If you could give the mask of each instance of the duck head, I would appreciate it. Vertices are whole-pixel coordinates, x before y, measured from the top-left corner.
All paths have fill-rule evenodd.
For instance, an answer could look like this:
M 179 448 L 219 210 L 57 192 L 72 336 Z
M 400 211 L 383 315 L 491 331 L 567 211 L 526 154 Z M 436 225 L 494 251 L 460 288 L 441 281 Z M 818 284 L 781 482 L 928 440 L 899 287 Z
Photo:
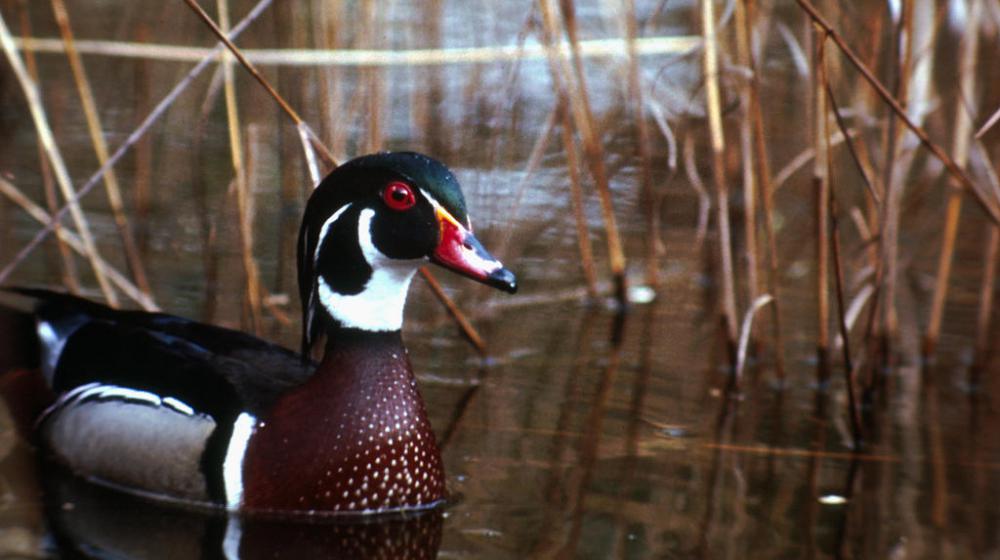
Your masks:
M 307 204 L 298 239 L 299 290 L 303 308 L 303 353 L 307 353 L 324 328 L 345 328 L 369 331 L 394 331 L 401 329 L 403 309 L 410 281 L 419 267 L 431 262 L 474 280 L 512 293 L 516 291 L 516 277 L 487 251 L 474 236 L 461 189 L 453 174 L 441 163 L 427 156 L 410 152 L 391 152 L 363 156 L 349 161 L 332 171 L 313 192 Z

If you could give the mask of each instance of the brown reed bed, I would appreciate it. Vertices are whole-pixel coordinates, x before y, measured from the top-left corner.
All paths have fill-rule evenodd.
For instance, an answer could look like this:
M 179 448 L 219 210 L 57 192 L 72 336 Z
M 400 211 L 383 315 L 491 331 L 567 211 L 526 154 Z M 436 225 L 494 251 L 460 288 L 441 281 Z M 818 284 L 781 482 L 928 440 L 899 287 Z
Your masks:
M 274 110 L 287 157 L 283 178 L 314 184 L 346 154 L 394 147 L 402 110 L 424 145 L 461 160 L 469 130 L 449 131 L 440 121 L 438 93 L 411 92 L 408 107 L 391 104 L 393 67 L 408 64 L 437 91 L 456 65 L 469 65 L 462 99 L 481 103 L 476 81 L 489 64 L 511 64 L 504 96 L 516 89 L 519 63 L 544 59 L 549 87 L 541 133 L 521 134 L 514 124 L 484 144 L 492 165 L 505 166 L 508 153 L 525 172 L 515 200 L 531 198 L 536 172 L 554 160 L 565 166 L 565 213 L 588 296 L 598 297 L 611 279 L 611 295 L 624 305 L 631 271 L 651 286 L 662 288 L 670 255 L 661 230 L 696 227 L 695 244 L 707 238 L 713 249 L 711 305 L 717 307 L 734 382 L 743 377 L 751 359 L 758 358 L 780 379 L 787 377 L 788 318 L 808 312 L 822 382 L 829 372 L 842 367 L 852 436 L 862 441 L 865 395 L 877 390 L 878 367 L 893 364 L 900 351 L 897 306 L 924 254 L 908 246 L 915 237 L 936 243 L 933 289 L 919 310 L 924 360 L 934 357 L 948 320 L 957 244 L 971 214 L 985 224 L 979 253 L 973 349 L 979 373 L 988 370 L 994 339 L 1000 189 L 995 178 L 997 86 L 981 79 L 985 33 L 978 22 L 983 2 L 974 0 L 959 47 L 956 92 L 942 91 L 922 53 L 945 40 L 945 30 L 923 27 L 921 7 L 908 7 L 895 17 L 883 7 L 854 7 L 878 33 L 864 38 L 848 25 L 856 14 L 834 4 L 797 0 L 796 26 L 783 26 L 787 49 L 812 53 L 787 55 L 808 78 L 777 93 L 768 35 L 782 16 L 772 6 L 748 0 L 735 3 L 732 17 L 718 13 L 719 3 L 701 0 L 689 16 L 699 35 L 675 43 L 701 75 L 683 96 L 695 109 L 677 111 L 646 63 L 652 37 L 663 11 L 629 0 L 613 16 L 617 43 L 601 43 L 573 0 L 534 2 L 516 44 L 445 48 L 441 3 L 435 3 L 429 43 L 406 49 L 382 35 L 383 17 L 372 0 L 354 6 L 322 5 L 322 17 L 306 26 L 294 17 L 295 52 L 237 47 L 231 39 L 269 6 L 266 0 L 230 31 L 228 3 L 219 0 L 215 19 L 194 0 L 185 3 L 227 50 L 184 49 L 174 44 L 139 55 L 149 65 L 201 57 L 200 62 L 112 154 L 101 131 L 106 125 L 86 56 L 106 56 L 123 45 L 76 41 L 64 0 L 52 0 L 59 42 L 35 41 L 24 17 L 16 41 L 4 22 L 0 30 L 6 57 L 29 108 L 39 145 L 41 182 L 63 196 L 46 211 L 22 192 L 20 181 L 0 182 L 0 192 L 46 227 L 0 270 L 3 283 L 51 231 L 58 243 L 61 282 L 74 292 L 96 282 L 108 302 L 116 303 L 117 291 L 153 309 L 143 258 L 132 233 L 126 200 L 134 191 L 115 176 L 118 163 L 203 69 L 220 63 L 238 243 L 250 328 L 261 333 L 268 317 L 287 322 L 278 290 L 260 277 L 261 241 L 255 233 L 254 168 L 268 158 L 266 143 L 248 140 L 247 98 Z M 35 45 L 66 55 L 100 169 L 75 187 L 40 97 Z M 122 248 L 109 265 L 106 244 L 93 238 L 86 211 L 77 202 L 103 182 Z M 665 222 L 678 153 L 698 200 L 697 218 L 683 224 Z M 807 245 L 811 297 L 808 310 L 794 309 L 786 302 L 793 251 Z M 480 354 L 488 344 L 429 271 L 421 271 L 432 292 Z M 313 80 L 298 93 L 270 73 L 308 63 Z M 635 172 L 623 182 L 642 199 L 640 214 L 625 216 L 616 192 L 623 168 Z M 940 194 L 946 188 L 940 223 L 927 232 L 909 216 L 926 216 L 927 199 Z M 750 337 L 753 318 L 769 303 L 769 336 Z M 512 228 L 499 245 L 515 254 L 529 241 Z M 480 110 L 518 122 L 516 101 Z M 778 145 L 783 128 L 801 128 L 795 147 Z M 951 103 L 937 115 L 919 111 L 935 98 Z M 782 103 L 810 107 L 785 123 Z M 627 156 L 610 148 L 625 130 L 629 136 Z M 595 255 L 590 236 L 598 233 L 607 241 L 603 255 Z M 809 217 L 793 216 L 789 209 L 804 200 L 810 204 Z M 90 269 L 80 271 L 70 251 L 82 252 Z M 617 89 L 608 95 L 594 75 L 606 77 Z M 587 223 L 591 204 L 600 214 L 600 226 Z M 202 113 L 207 121 L 216 101 L 208 94 Z M 300 193 L 293 185 L 282 199 L 292 204 Z M 250 88 L 239 82 L 245 72 L 258 83 Z M 808 235 L 786 224 L 807 222 Z

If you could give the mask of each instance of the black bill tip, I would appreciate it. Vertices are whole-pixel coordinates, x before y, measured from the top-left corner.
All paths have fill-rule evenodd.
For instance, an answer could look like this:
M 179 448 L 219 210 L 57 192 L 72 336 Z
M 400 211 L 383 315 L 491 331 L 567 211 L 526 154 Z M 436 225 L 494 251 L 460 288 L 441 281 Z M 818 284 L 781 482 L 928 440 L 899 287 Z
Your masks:
M 501 267 L 488 275 L 484 283 L 512 294 L 517 292 L 517 281 L 513 272 L 506 268 Z

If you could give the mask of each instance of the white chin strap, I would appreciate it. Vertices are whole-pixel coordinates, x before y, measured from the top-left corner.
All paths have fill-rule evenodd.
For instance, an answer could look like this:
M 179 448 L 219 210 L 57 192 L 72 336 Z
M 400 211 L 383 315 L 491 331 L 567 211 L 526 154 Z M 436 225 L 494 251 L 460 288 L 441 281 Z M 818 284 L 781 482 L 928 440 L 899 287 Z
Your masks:
M 330 315 L 345 327 L 373 331 L 395 331 L 401 329 L 406 298 L 412 277 L 422 262 L 422 259 L 407 260 L 391 259 L 380 252 L 374 245 L 371 238 L 371 225 L 375 212 L 371 209 L 365 209 L 360 212 L 358 223 L 358 239 L 363 255 L 373 272 L 360 294 L 346 295 L 335 292 L 321 275 L 318 279 L 318 296 L 321 303 Z M 340 216 L 341 212 L 337 212 L 324 227 L 325 231 L 330 223 Z

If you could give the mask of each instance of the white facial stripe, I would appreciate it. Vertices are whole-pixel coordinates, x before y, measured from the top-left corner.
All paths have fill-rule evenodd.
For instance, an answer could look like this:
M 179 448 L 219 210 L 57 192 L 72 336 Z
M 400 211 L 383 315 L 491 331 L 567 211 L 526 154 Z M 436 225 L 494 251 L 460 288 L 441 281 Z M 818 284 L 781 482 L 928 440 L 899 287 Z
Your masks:
M 451 215 L 436 199 L 424 190 L 420 188 L 420 191 L 423 195 L 426 198 L 430 201 L 435 210 L 440 210 L 447 213 Z M 472 230 L 471 223 L 471 219 L 467 218 L 467 222 L 463 226 L 471 232 Z
M 314 262 L 318 258 L 320 250 L 332 224 L 337 221 L 340 217 L 352 204 L 348 203 L 337 210 L 323 223 L 319 232 L 313 257 Z
M 223 479 L 226 496 L 227 508 L 231 511 L 239 510 L 243 497 L 243 463 L 249 440 L 257 423 L 257 418 L 245 412 L 240 414 L 234 422 L 233 428 L 223 465 Z
M 318 278 L 318 297 L 330 315 L 346 327 L 372 331 L 392 331 L 401 329 L 404 308 L 410 282 L 423 259 L 404 260 L 388 258 L 374 246 L 371 237 L 371 225 L 375 212 L 371 209 L 365 209 L 360 212 L 358 227 L 358 241 L 364 257 L 372 270 L 372 274 L 361 293 L 347 296 L 334 291 L 322 276 Z

